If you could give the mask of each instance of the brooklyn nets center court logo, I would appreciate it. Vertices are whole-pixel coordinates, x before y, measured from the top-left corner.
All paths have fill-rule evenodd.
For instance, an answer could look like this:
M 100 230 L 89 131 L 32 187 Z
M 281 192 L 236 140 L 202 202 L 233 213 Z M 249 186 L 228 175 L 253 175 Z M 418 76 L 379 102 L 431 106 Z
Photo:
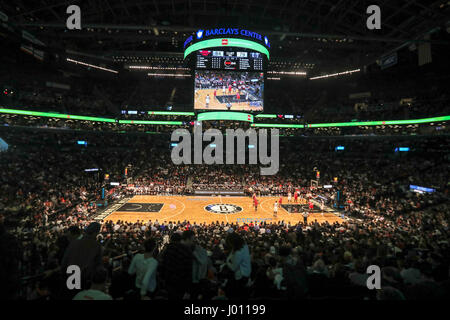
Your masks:
M 222 204 L 211 204 L 204 207 L 206 211 L 218 214 L 231 214 L 240 212 L 244 209 L 242 207 L 232 204 L 224 204 L 220 203 Z

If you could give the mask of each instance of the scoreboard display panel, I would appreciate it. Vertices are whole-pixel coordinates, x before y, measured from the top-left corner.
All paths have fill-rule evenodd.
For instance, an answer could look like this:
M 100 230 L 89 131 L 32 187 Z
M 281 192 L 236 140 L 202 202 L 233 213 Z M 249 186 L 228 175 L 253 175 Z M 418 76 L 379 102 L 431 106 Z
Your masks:
M 264 77 L 264 73 L 255 71 L 236 71 L 225 69 L 220 70 L 196 70 L 194 84 L 194 109 L 201 110 L 217 110 L 250 111 L 263 111 Z
M 250 52 L 242 49 L 226 50 L 222 48 L 217 49 L 199 50 L 196 55 L 195 68 L 197 69 L 212 70 L 223 70 L 246 71 L 263 71 L 263 55 L 259 52 Z
M 233 28 L 218 28 L 216 29 L 200 29 L 187 38 L 184 44 L 184 56 L 193 73 L 194 83 L 194 109 L 205 111 L 212 110 L 258 112 L 264 111 L 264 90 L 265 72 L 269 56 L 270 42 L 266 36 L 245 29 Z

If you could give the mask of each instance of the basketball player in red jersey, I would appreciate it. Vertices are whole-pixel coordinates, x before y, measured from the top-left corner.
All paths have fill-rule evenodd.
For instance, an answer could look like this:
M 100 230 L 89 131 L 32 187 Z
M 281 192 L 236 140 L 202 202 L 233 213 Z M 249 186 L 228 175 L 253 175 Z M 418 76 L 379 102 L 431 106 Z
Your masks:
M 240 99 L 240 95 L 238 91 L 236 97 L 238 104 L 240 101 L 239 102 Z
M 256 213 L 258 206 L 258 201 L 256 197 L 256 195 L 253 199 L 254 203 L 255 211 Z
M 298 199 L 298 191 L 297 189 L 294 193 L 294 203 L 297 203 Z
M 231 94 L 232 88 L 232 87 L 230 84 L 228 90 L 229 94 Z
M 281 194 L 278 202 L 281 207 L 282 204 L 282 196 Z
M 214 89 L 214 102 L 216 100 L 217 90 L 218 89 Z

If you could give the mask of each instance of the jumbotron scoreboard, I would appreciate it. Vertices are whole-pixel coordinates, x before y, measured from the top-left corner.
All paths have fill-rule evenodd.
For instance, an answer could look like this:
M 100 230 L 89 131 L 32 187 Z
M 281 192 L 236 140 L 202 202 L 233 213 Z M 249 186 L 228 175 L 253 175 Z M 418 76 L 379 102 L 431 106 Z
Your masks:
M 264 110 L 264 85 L 266 65 L 269 58 L 270 43 L 268 38 L 256 32 L 235 28 L 219 28 L 215 29 L 199 30 L 186 39 L 184 46 L 184 56 L 193 73 L 194 83 L 194 109 L 199 110 L 253 111 L 260 112 Z

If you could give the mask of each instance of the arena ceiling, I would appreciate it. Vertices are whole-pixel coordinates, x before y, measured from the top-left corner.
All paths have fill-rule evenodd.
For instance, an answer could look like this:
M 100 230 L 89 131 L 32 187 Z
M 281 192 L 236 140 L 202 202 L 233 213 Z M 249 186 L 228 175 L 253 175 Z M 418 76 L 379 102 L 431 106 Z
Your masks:
M 109 58 L 120 56 L 138 55 L 181 56 L 184 41 L 190 33 L 199 29 L 223 27 L 244 27 L 268 36 L 272 45 L 271 57 L 305 63 L 326 68 L 330 66 L 347 67 L 370 63 L 393 50 L 422 41 L 427 34 L 448 33 L 450 18 L 450 4 L 447 0 L 431 1 L 413 0 L 397 1 L 387 0 L 375 2 L 381 9 L 381 30 L 369 30 L 366 26 L 366 8 L 374 1 L 326 0 L 317 1 L 305 0 L 164 0 L 137 1 L 125 0 L 53 1 L 49 0 L 29 1 L 20 0 L 16 1 L 1 1 L 0 10 L 7 14 L 11 22 L 24 28 L 46 44 L 61 49 Z M 75 3 L 81 7 L 82 31 L 70 31 L 66 29 L 66 7 Z M 448 38 L 443 40 L 432 35 L 430 40 L 448 45 Z

